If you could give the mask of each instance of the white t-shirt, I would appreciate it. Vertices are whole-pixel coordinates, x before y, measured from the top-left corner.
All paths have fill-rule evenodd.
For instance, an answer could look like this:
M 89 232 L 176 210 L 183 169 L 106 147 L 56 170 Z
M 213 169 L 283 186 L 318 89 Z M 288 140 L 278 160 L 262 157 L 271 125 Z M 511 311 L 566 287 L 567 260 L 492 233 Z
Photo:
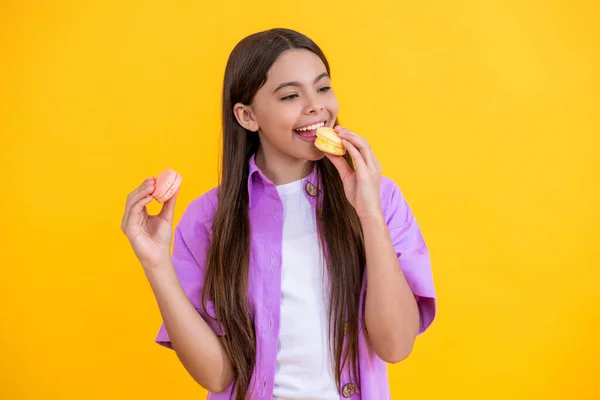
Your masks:
M 315 212 L 303 190 L 303 180 L 276 187 L 283 203 L 284 216 L 282 250 L 281 314 L 279 342 L 274 383 L 274 399 L 280 400 L 295 399 L 339 400 L 340 396 L 336 388 L 328 340 L 328 280 L 318 239 Z

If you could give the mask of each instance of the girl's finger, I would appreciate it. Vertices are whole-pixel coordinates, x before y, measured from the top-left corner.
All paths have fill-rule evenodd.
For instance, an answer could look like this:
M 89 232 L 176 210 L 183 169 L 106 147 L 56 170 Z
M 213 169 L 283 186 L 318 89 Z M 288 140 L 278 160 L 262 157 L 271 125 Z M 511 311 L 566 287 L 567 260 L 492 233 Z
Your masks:
M 336 168 L 338 171 L 342 180 L 346 178 L 354 172 L 350 165 L 348 163 L 343 157 L 329 154 L 325 153 L 326 156 Z
M 341 138 L 345 139 L 352 143 L 358 150 L 361 154 L 367 166 L 371 168 L 375 168 L 375 157 L 371 148 L 367 140 L 359 135 L 347 129 L 340 126 L 338 132 Z
M 136 203 L 132 207 L 128 218 L 125 222 L 125 229 L 128 230 L 128 228 L 141 225 L 145 217 L 145 213 L 143 212 L 145 208 L 153 199 L 149 194 L 141 199 Z
M 367 168 L 367 166 L 364 159 L 362 155 L 356 147 L 349 141 L 345 139 L 342 139 L 342 143 L 349 153 L 355 165 L 357 170 Z
M 174 211 L 177 197 L 180 189 L 176 189 L 178 190 L 173 194 L 173 196 L 166 201 L 163 205 L 161 210 L 159 214 L 160 217 L 164 219 L 172 225 L 173 224 L 174 216 Z
M 132 208 L 139 200 L 152 193 L 154 189 L 154 178 L 150 177 L 144 181 L 133 191 L 128 195 L 126 202 L 125 210 L 123 218 L 123 225 L 125 225 L 125 221 L 127 221 Z
M 148 178 L 139 186 L 132 192 L 131 192 L 127 198 L 126 205 L 130 207 L 134 204 L 138 202 L 140 198 L 142 198 L 151 193 L 154 189 L 154 178 Z

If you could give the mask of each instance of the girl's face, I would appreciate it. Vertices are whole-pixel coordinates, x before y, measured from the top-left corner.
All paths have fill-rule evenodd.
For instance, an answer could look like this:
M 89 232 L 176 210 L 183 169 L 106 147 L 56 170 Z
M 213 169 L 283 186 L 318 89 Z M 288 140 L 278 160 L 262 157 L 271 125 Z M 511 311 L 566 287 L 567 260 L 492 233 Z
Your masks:
M 242 126 L 251 131 L 258 131 L 261 143 L 261 149 L 266 159 L 279 165 L 300 160 L 304 161 L 309 160 L 314 161 L 322 158 L 325 154 L 314 146 L 316 126 L 334 127 L 338 112 L 338 103 L 324 64 L 317 55 L 307 50 L 288 50 L 281 54 L 268 72 L 266 82 L 257 93 L 251 105 L 245 106 L 237 103 L 234 108 L 236 117 Z

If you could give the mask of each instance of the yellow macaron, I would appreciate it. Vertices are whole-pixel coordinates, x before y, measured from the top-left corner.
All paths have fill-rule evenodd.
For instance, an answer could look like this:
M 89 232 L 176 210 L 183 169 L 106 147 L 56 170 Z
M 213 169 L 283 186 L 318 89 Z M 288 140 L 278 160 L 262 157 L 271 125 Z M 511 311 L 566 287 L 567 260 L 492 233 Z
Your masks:
M 315 147 L 324 152 L 334 155 L 343 156 L 346 152 L 346 150 L 342 144 L 342 140 L 332 128 L 326 127 L 321 127 L 316 130 L 316 135 L 317 137 L 314 143 Z

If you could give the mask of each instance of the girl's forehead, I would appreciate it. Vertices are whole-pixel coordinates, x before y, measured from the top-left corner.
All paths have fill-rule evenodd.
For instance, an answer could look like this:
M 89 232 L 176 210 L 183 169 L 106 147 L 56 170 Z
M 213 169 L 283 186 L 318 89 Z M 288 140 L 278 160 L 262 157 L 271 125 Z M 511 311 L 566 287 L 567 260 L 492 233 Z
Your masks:
M 322 60 L 317 55 L 310 51 L 302 49 L 300 50 L 288 50 L 281 54 L 273 64 L 267 74 L 267 82 L 272 83 L 288 81 L 310 81 L 314 80 L 316 76 L 326 71 L 326 68 Z

